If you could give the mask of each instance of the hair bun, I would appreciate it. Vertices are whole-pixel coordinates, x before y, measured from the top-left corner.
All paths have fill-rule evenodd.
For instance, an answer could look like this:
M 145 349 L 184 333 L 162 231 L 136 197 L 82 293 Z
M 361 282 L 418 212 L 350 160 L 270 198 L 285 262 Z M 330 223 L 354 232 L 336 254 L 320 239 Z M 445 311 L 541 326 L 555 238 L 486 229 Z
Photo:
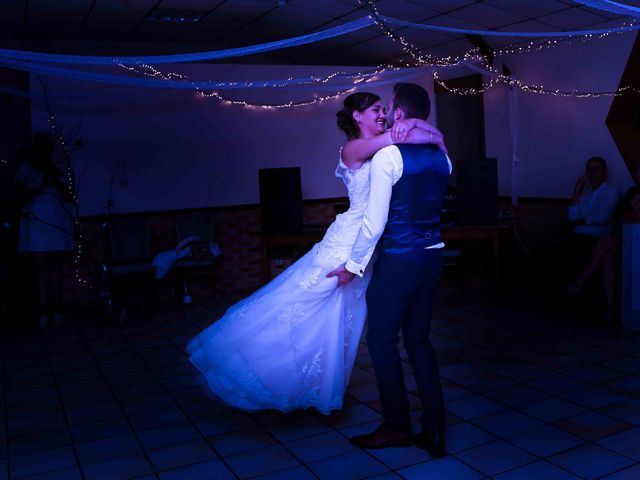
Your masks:
M 349 128 L 350 121 L 350 117 L 349 115 L 346 107 L 343 107 L 342 109 L 337 112 L 336 111 L 337 122 L 339 127 L 346 132 Z
M 356 111 L 362 112 L 368 108 L 381 98 L 373 93 L 365 92 L 359 92 L 350 95 L 343 101 L 343 108 L 336 113 L 338 127 L 343 130 L 349 139 L 353 139 L 358 137 L 360 130 L 358 125 L 353 118 L 353 112 Z

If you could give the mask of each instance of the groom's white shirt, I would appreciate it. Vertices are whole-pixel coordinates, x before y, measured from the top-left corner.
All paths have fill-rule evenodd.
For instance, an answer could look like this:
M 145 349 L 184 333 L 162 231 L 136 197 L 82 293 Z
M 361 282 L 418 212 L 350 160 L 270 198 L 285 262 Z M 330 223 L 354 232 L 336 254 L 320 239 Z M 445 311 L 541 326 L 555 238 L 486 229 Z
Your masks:
M 392 192 L 392 188 L 402 176 L 403 170 L 403 160 L 399 149 L 393 144 L 378 151 L 371 160 L 370 173 L 370 189 L 368 203 L 363 218 L 362 224 L 349 258 L 344 266 L 348 271 L 357 275 L 363 276 L 365 269 L 373 254 L 377 243 L 384 231 L 387 223 Z M 445 243 L 440 243 L 426 248 L 443 248 Z M 452 165 L 448 155 L 449 174 L 452 170 Z

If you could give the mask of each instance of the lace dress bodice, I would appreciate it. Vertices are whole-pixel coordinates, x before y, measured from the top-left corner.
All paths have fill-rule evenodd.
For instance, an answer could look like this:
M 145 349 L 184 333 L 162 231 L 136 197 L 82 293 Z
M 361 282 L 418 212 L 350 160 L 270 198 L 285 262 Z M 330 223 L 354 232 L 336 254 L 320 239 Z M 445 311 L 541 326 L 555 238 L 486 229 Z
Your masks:
M 336 177 L 341 178 L 347 188 L 350 204 L 350 208 L 346 213 L 363 215 L 366 208 L 369 194 L 369 172 L 370 162 L 366 162 L 358 169 L 354 170 L 350 169 L 340 160 L 335 172 Z
M 328 229 L 317 250 L 319 256 L 324 256 L 333 263 L 342 263 L 346 261 L 360 229 L 364 213 L 367 206 L 369 195 L 369 176 L 370 162 L 366 162 L 357 170 L 348 169 L 341 160 L 334 173 L 337 177 L 342 179 L 348 191 L 349 202 L 350 206 L 346 212 L 337 215 L 335 221 Z

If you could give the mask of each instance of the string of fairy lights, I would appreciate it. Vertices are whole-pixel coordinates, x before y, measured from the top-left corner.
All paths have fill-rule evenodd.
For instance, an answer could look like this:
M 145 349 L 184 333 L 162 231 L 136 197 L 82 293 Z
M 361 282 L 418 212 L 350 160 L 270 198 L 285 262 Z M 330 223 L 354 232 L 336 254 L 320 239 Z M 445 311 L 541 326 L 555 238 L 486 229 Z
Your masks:
M 388 71 L 397 71 L 401 68 L 388 65 L 384 65 L 372 70 L 357 72 L 335 72 L 322 76 L 314 76 L 302 79 L 288 78 L 284 81 L 253 82 L 247 87 L 280 87 L 289 86 L 291 81 L 296 84 L 325 84 L 336 78 L 341 77 L 351 81 L 352 86 L 324 95 L 315 95 L 312 99 L 296 101 L 293 100 L 279 103 L 272 103 L 268 104 L 228 98 L 215 91 L 206 91 L 200 88 L 196 89 L 196 95 L 205 98 L 215 98 L 224 104 L 264 110 L 277 110 L 286 108 L 303 107 L 321 103 L 354 92 L 359 84 L 375 81 L 377 77 Z M 150 65 L 144 65 L 139 68 L 121 65 L 126 69 L 140 74 L 169 79 L 179 76 L 183 79 L 188 79 L 186 75 L 162 72 Z M 238 87 L 244 82 L 217 82 L 219 87 Z M 243 84 L 241 88 L 247 88 Z
M 449 92 L 461 95 L 477 95 L 489 90 L 499 84 L 504 84 L 520 88 L 524 92 L 542 95 L 551 95 L 560 97 L 583 98 L 590 98 L 613 97 L 620 96 L 627 92 L 640 93 L 640 89 L 629 86 L 623 86 L 614 91 L 588 92 L 581 92 L 576 90 L 566 91 L 558 89 L 551 90 L 541 85 L 528 84 L 514 77 L 504 75 L 493 69 L 487 71 L 491 76 L 490 80 L 479 88 L 458 88 L 449 86 L 446 82 L 440 78 L 437 72 L 433 72 L 434 81 L 445 90 Z M 484 68 L 491 68 L 486 66 Z
M 214 98 L 220 101 L 224 104 L 229 105 L 241 106 L 247 108 L 265 110 L 276 110 L 297 107 L 303 107 L 318 104 L 325 101 L 335 99 L 347 94 L 355 92 L 356 86 L 330 94 L 321 96 L 318 95 L 309 100 L 294 101 L 292 100 L 287 102 L 266 104 L 255 102 L 251 102 L 243 100 L 235 100 L 224 97 L 217 92 L 207 92 L 200 90 L 196 93 L 200 96 L 206 98 Z
M 501 83 L 520 88 L 523 92 L 543 95 L 551 95 L 560 97 L 591 98 L 612 97 L 630 93 L 640 94 L 640 89 L 632 86 L 623 86 L 613 91 L 602 91 L 594 92 L 573 90 L 569 91 L 549 88 L 542 85 L 531 84 L 510 76 L 503 75 L 496 69 L 481 55 L 477 49 L 473 49 L 455 60 L 470 64 L 469 60 L 481 58 L 482 67 L 491 77 L 488 83 L 484 84 L 479 88 L 462 88 L 449 86 L 441 79 L 437 71 L 433 72 L 434 81 L 443 88 L 449 92 L 461 95 L 474 95 L 481 94 Z M 358 0 L 359 4 L 368 8 L 377 25 L 379 25 L 385 35 L 392 40 L 400 43 L 403 49 L 419 62 L 425 61 L 429 65 L 433 65 L 433 57 L 420 57 L 420 49 L 405 38 L 393 31 L 385 22 L 375 4 L 370 0 Z M 573 37 L 564 40 L 550 39 L 540 44 L 531 41 L 526 45 L 504 47 L 493 52 L 497 55 L 502 55 L 516 53 L 521 53 L 548 48 L 552 48 L 560 44 L 574 41 Z M 589 34 L 580 37 L 583 41 L 587 41 L 598 38 L 605 38 L 613 32 L 609 31 L 595 35 Z M 452 57 L 445 57 L 445 62 L 453 62 Z
M 602 38 L 612 33 L 620 33 L 640 30 L 640 25 L 629 24 L 605 29 L 545 32 L 515 32 L 491 30 L 475 30 L 418 23 L 381 15 L 372 0 L 358 0 L 358 4 L 370 10 L 370 15 L 335 27 L 281 40 L 235 48 L 192 53 L 134 57 L 118 57 L 52 54 L 0 48 L 0 64 L 12 68 L 22 69 L 38 73 L 90 81 L 160 88 L 175 88 L 199 90 L 201 95 L 228 101 L 232 104 L 250 106 L 270 106 L 226 98 L 216 90 L 237 88 L 285 87 L 293 84 L 302 85 L 316 82 L 325 83 L 342 75 L 339 71 L 319 78 L 256 81 L 222 82 L 209 81 L 195 83 L 184 74 L 163 72 L 152 65 L 215 60 L 250 55 L 308 44 L 341 36 L 376 25 L 411 58 L 397 60 L 395 65 L 378 66 L 378 70 L 391 67 L 400 68 L 432 67 L 441 69 L 458 65 L 463 62 L 482 62 L 484 58 L 476 47 L 461 55 L 440 57 L 422 52 L 423 48 L 415 46 L 403 36 L 392 29 L 388 24 L 460 35 L 515 37 L 554 37 L 541 42 L 530 42 L 526 45 L 509 45 L 493 51 L 494 55 L 518 53 L 552 47 L 578 39 L 585 41 L 595 38 Z M 43 66 L 50 63 L 82 65 L 118 65 L 139 76 L 150 78 L 150 82 L 139 81 L 132 77 L 109 75 L 76 70 L 47 68 Z M 637 9 L 608 0 L 575 0 L 576 3 L 607 11 L 612 8 L 638 19 Z M 313 101 L 289 101 L 275 107 L 310 105 Z M 525 91 L 540 91 L 537 85 L 528 85 Z M 379 71 L 357 73 L 361 77 L 370 74 L 375 77 Z M 335 90 L 347 92 L 351 90 L 341 86 Z M 322 101 L 332 95 L 323 95 L 317 101 Z M 356 77 L 353 84 L 360 82 Z M 550 93 L 556 90 L 546 88 Z M 584 92 L 576 92 L 580 97 Z
M 120 63 L 118 66 L 130 72 L 141 74 L 151 77 L 155 78 L 159 78 L 163 80 L 172 80 L 176 79 L 183 80 L 189 78 L 185 75 L 171 72 L 165 73 L 157 69 L 151 65 L 146 64 L 142 64 L 138 66 L 131 66 Z
M 174 88 L 195 90 L 200 96 L 211 98 L 230 104 L 248 107 L 283 108 L 311 105 L 351 91 L 351 87 L 389 71 L 410 68 L 431 67 L 439 70 L 467 63 L 487 63 L 486 59 L 476 47 L 461 55 L 441 57 L 421 53 L 421 49 L 393 30 L 387 24 L 444 32 L 494 36 L 541 37 L 547 35 L 555 38 L 541 42 L 530 42 L 525 45 L 509 45 L 493 51 L 494 56 L 549 48 L 578 39 L 586 41 L 596 38 L 603 38 L 612 33 L 620 33 L 640 30 L 640 25 L 627 25 L 605 29 L 561 32 L 516 32 L 472 30 L 409 22 L 381 15 L 371 0 L 358 0 L 359 4 L 368 8 L 371 15 L 349 23 L 318 32 L 267 43 L 238 48 L 197 53 L 140 57 L 103 57 L 64 55 L 0 49 L 0 65 L 46 75 L 59 76 L 80 80 L 154 88 Z M 307 44 L 342 35 L 365 28 L 375 24 L 393 41 L 399 43 L 402 50 L 409 54 L 411 60 L 402 58 L 389 65 L 380 65 L 376 68 L 355 73 L 335 72 L 323 76 L 274 80 L 224 81 L 196 81 L 181 73 L 164 72 L 153 66 L 164 63 L 177 62 L 188 62 L 205 59 L 220 59 Z M 296 85 L 325 84 L 340 77 L 351 81 L 351 85 L 334 87 L 336 91 L 329 95 L 315 95 L 312 100 L 288 101 L 277 104 L 267 104 L 224 97 L 218 90 L 230 89 L 285 87 Z M 137 77 L 73 70 L 46 66 L 47 63 L 70 63 L 74 64 L 97 65 L 118 65 Z M 519 81 L 516 85 L 527 91 L 552 93 L 560 90 L 533 85 Z M 576 97 L 596 96 L 597 92 L 575 92 Z M 564 96 L 572 96 L 574 92 L 563 92 Z
M 375 68 L 364 71 L 354 72 L 339 71 L 324 75 L 314 75 L 300 78 L 290 77 L 278 80 L 223 81 L 206 81 L 204 82 L 192 81 L 188 75 L 180 74 L 172 72 L 167 73 L 163 72 L 148 64 L 142 64 L 138 66 L 133 66 L 121 64 L 117 66 L 131 72 L 153 78 L 159 78 L 166 81 L 172 81 L 176 79 L 189 81 L 183 83 L 198 90 L 203 89 L 205 84 L 208 88 L 227 89 L 248 89 L 278 87 L 284 87 L 294 85 L 311 85 L 326 84 L 332 80 L 339 79 L 351 80 L 353 84 L 360 83 L 371 77 L 375 77 L 387 71 L 394 70 L 400 70 L 400 67 L 395 67 L 391 65 L 382 65 Z M 171 86 L 177 85 L 173 82 Z
M 457 65 L 461 60 L 460 56 L 435 57 L 429 54 L 424 54 L 420 52 L 421 49 L 413 44 L 404 37 L 393 30 L 383 21 L 375 5 L 368 0 L 357 0 L 359 5 L 370 9 L 370 16 L 387 37 L 393 41 L 400 44 L 401 48 L 405 52 L 413 59 L 414 63 L 403 60 L 404 65 L 408 67 L 419 65 L 423 66 L 448 67 Z M 462 60 L 470 60 L 478 56 L 478 49 L 473 49 L 462 56 Z
M 585 91 L 556 89 L 523 81 L 500 73 L 491 66 L 477 48 L 473 48 L 461 55 L 440 57 L 421 53 L 421 49 L 390 28 L 385 21 L 385 17 L 401 25 L 428 26 L 399 21 L 381 15 L 376 6 L 371 0 L 357 0 L 360 5 L 370 10 L 370 17 L 389 39 L 400 44 L 401 48 L 411 57 L 413 61 L 399 60 L 397 65 L 379 65 L 376 69 L 348 74 L 344 72 L 335 72 L 322 76 L 300 79 L 288 78 L 282 81 L 238 82 L 215 82 L 213 88 L 242 88 L 285 87 L 294 84 L 327 83 L 335 78 L 342 77 L 352 79 L 354 87 L 345 88 L 326 95 L 315 95 L 312 99 L 277 103 L 262 103 L 230 98 L 217 91 L 206 91 L 201 88 L 196 89 L 198 95 L 205 98 L 213 98 L 225 104 L 267 110 L 309 106 L 353 92 L 357 84 L 371 81 L 387 71 L 408 68 L 434 67 L 439 69 L 474 63 L 481 64 L 486 71 L 482 72 L 492 78 L 480 88 L 458 88 L 449 86 L 441 79 L 438 69 L 432 72 L 434 81 L 451 93 L 463 95 L 475 95 L 480 94 L 500 84 L 504 84 L 516 87 L 527 93 L 578 98 L 595 98 L 617 96 L 627 93 L 640 93 L 639 89 L 629 86 L 623 86 L 614 91 Z M 579 40 L 583 42 L 604 38 L 614 33 L 622 33 L 639 28 L 632 23 L 625 23 L 622 27 L 593 31 L 598 33 L 557 32 L 563 34 L 568 33 L 567 38 L 555 38 L 502 47 L 493 51 L 495 56 L 518 54 L 552 48 Z M 171 80 L 175 79 L 188 80 L 188 76 L 171 72 L 165 73 L 150 65 L 144 64 L 139 66 L 119 65 L 129 71 L 149 77 Z M 431 29 L 443 27 L 427 26 Z
M 74 232 L 69 232 L 74 236 L 76 247 L 73 258 L 74 272 L 75 281 L 81 285 L 88 285 L 88 280 L 81 275 L 80 270 L 80 266 L 83 254 L 83 249 L 84 239 L 79 215 L 80 207 L 76 187 L 77 185 L 72 165 L 70 154 L 67 143 L 60 128 L 57 125 L 55 116 L 52 110 L 46 93 L 47 87 L 41 79 L 41 87 L 45 93 L 44 98 L 44 105 L 47 112 L 47 120 L 51 131 L 53 135 L 62 149 L 63 162 L 66 170 L 67 186 L 70 198 L 74 208 L 75 215 L 72 216 Z
M 374 82 L 387 72 L 404 69 L 431 68 L 434 82 L 449 92 L 461 95 L 478 95 L 502 84 L 517 88 L 526 93 L 577 98 L 594 98 L 618 96 L 629 93 L 640 94 L 640 89 L 630 86 L 623 86 L 613 91 L 593 92 L 556 89 L 523 81 L 512 76 L 505 75 L 491 65 L 478 48 L 473 48 L 460 55 L 436 56 L 425 52 L 391 27 L 388 22 L 406 26 L 438 28 L 431 26 L 401 22 L 382 15 L 371 0 L 356 0 L 370 11 L 369 17 L 385 36 L 397 44 L 411 59 L 399 59 L 393 64 L 387 64 L 356 72 L 337 71 L 322 75 L 299 78 L 289 77 L 282 80 L 248 81 L 224 81 L 208 82 L 212 90 L 194 87 L 196 94 L 203 98 L 213 98 L 225 104 L 254 109 L 273 110 L 310 106 L 338 98 L 355 91 L 359 85 Z M 216 89 L 268 88 L 282 88 L 294 85 L 314 85 L 327 84 L 336 79 L 346 79 L 351 85 L 328 94 L 315 94 L 311 99 L 270 103 L 263 103 L 231 98 L 221 94 Z M 614 33 L 622 33 L 639 28 L 632 22 L 609 30 L 583 34 L 576 32 L 563 38 L 552 38 L 530 41 L 524 44 L 512 44 L 493 50 L 494 57 L 532 52 L 548 49 L 578 41 L 584 42 L 605 38 Z M 77 250 L 74 256 L 75 280 L 81 284 L 89 283 L 79 274 L 84 241 L 78 213 L 79 208 L 74 175 L 70 160 L 70 153 L 62 133 L 56 124 L 55 116 L 50 111 L 48 120 L 51 131 L 61 147 L 65 159 L 66 175 L 69 193 L 76 211 L 74 226 L 77 243 Z M 458 88 L 450 86 L 441 77 L 441 70 L 459 66 L 472 65 L 489 79 L 479 88 Z M 134 75 L 170 82 L 192 82 L 187 74 L 172 72 L 164 72 L 148 63 L 140 62 L 114 62 L 121 68 Z M 346 33 L 367 26 L 362 20 L 358 25 L 344 29 Z M 592 0 L 577 2 L 585 4 L 614 4 L 614 2 L 596 2 Z M 288 39 L 281 44 L 294 45 Z

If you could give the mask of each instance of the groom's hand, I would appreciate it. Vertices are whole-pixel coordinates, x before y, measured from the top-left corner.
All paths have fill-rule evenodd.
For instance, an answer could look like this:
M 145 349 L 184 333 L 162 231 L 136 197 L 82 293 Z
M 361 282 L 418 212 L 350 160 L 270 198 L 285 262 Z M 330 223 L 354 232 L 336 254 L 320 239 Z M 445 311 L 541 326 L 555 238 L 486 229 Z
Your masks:
M 338 288 L 346 285 L 354 279 L 355 275 L 354 273 L 347 271 L 344 264 L 339 267 L 333 271 L 327 274 L 327 278 L 338 276 Z

